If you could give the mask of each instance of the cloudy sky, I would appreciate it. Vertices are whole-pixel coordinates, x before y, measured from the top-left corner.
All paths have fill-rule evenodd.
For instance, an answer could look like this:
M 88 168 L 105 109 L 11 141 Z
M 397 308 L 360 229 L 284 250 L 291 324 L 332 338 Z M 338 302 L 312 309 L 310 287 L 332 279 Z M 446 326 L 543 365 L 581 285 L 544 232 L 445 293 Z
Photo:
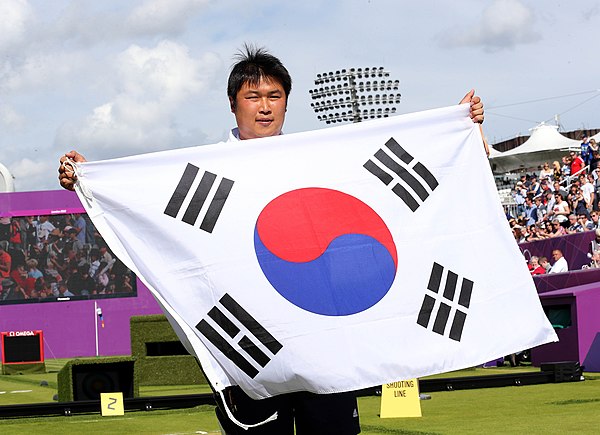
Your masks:
M 234 53 L 246 42 L 267 47 L 286 64 L 294 80 L 285 129 L 287 133 L 324 128 L 310 108 L 309 90 L 317 73 L 348 67 L 385 66 L 401 84 L 402 101 L 398 110 L 405 113 L 455 104 L 472 87 L 484 98 L 487 115 L 483 130 L 491 143 L 526 133 L 540 121 L 552 122 L 557 114 L 564 131 L 582 128 L 600 128 L 600 89 L 597 39 L 600 31 L 600 1 L 592 0 L 467 0 L 414 2 L 393 0 L 306 0 L 299 2 L 272 0 L 253 2 L 242 0 L 103 0 L 0 0 L 0 161 L 13 172 L 17 191 L 57 189 L 57 160 L 66 150 L 77 149 L 92 161 L 150 151 L 217 142 L 225 138 L 233 122 L 224 89 Z

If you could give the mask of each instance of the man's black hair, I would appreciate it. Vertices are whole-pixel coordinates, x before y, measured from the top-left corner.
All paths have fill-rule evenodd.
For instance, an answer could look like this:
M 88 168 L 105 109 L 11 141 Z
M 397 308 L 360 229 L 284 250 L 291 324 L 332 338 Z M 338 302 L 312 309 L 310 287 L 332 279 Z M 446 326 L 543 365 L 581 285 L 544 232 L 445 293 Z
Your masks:
M 234 108 L 236 103 L 236 97 L 239 91 L 244 84 L 257 85 L 263 79 L 269 79 L 277 81 L 283 87 L 286 97 L 286 101 L 291 91 L 292 81 L 289 73 L 278 58 L 272 55 L 264 48 L 257 48 L 246 43 L 235 57 L 237 62 L 233 67 L 228 80 L 227 95 L 233 102 Z

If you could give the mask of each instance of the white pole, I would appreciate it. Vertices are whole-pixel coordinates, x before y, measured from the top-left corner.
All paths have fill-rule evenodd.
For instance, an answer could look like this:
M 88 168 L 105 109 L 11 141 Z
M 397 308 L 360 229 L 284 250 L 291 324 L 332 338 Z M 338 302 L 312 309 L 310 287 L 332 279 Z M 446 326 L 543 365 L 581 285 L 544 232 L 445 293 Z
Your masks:
M 97 358 L 99 356 L 98 337 L 98 323 L 97 314 L 98 310 L 97 303 L 98 302 L 94 301 L 94 315 L 95 335 L 95 353 Z

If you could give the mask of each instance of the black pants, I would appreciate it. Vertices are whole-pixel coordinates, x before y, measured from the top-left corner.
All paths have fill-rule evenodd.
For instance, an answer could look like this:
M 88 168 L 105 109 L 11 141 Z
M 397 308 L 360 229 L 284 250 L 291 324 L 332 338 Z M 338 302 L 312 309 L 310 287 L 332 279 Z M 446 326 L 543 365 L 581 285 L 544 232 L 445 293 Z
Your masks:
M 216 410 L 217 416 L 222 427 L 228 435 L 294 435 L 294 421 L 296 426 L 296 435 L 354 435 L 360 433 L 360 427 L 356 397 L 353 392 L 318 395 L 306 392 L 289 393 L 261 400 L 254 400 L 249 397 L 238 387 L 230 387 L 223 392 L 229 408 L 237 420 L 245 424 L 254 424 L 265 420 L 276 412 L 279 416 L 276 420 L 245 431 L 230 421 L 222 408 L 220 396 L 216 395 L 218 405 Z

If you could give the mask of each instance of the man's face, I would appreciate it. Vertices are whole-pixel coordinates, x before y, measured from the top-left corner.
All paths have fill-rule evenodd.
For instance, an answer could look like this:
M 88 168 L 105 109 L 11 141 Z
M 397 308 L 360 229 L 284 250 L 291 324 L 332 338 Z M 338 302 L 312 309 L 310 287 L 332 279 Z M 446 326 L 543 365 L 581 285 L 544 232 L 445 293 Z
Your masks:
M 598 214 L 596 213 L 592 213 L 591 216 L 592 220 L 594 223 L 598 222 Z
M 241 140 L 273 136 L 280 135 L 285 120 L 286 104 L 286 97 L 285 92 L 281 84 L 277 80 L 261 79 L 257 85 L 251 85 L 246 82 L 241 88 L 236 97 L 236 101 L 230 101 L 231 109 L 235 116 Z
M 562 256 L 560 252 L 561 251 L 553 251 L 552 254 L 552 256 L 555 261 L 561 258 Z

